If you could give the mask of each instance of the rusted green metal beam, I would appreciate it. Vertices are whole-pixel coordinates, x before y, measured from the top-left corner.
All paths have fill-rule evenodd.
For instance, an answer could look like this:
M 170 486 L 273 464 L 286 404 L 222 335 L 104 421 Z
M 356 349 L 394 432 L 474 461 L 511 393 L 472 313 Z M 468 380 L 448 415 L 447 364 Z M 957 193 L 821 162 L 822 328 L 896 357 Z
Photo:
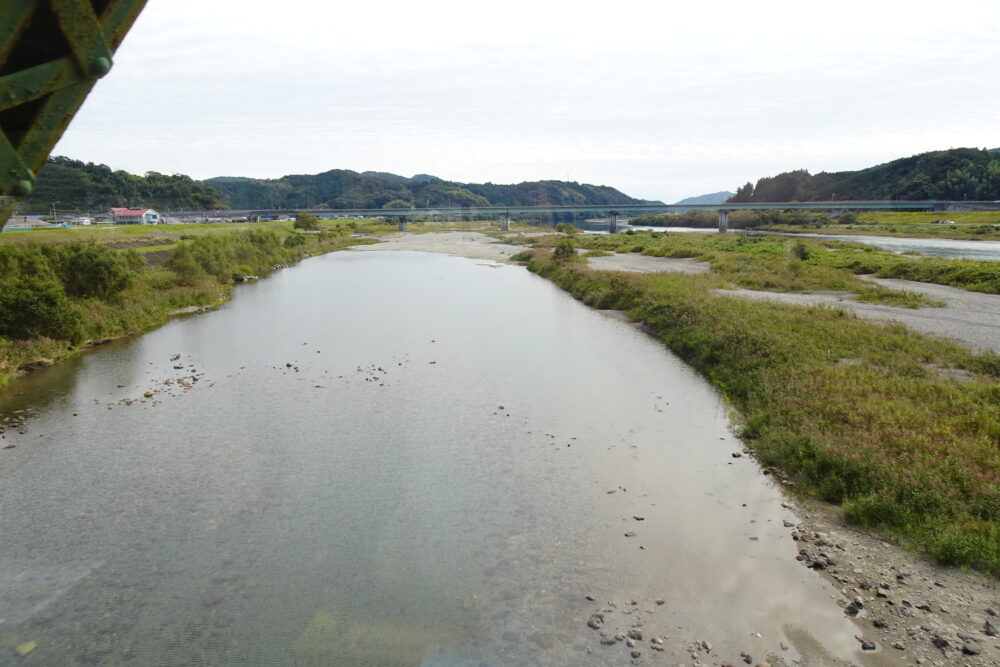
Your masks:
M 0 5 L 0 229 L 5 224 L 18 200 L 30 194 L 34 186 L 34 180 L 54 146 L 96 82 L 111 69 L 113 54 L 145 5 L 146 0 L 1 0 Z

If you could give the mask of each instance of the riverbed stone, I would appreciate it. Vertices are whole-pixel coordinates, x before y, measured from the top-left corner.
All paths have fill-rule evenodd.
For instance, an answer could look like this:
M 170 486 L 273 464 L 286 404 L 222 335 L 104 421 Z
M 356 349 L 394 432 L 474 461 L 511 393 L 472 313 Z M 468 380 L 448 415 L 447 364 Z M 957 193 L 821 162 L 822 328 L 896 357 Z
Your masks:
M 970 639 L 965 641 L 962 646 L 962 650 L 963 654 L 974 656 L 975 655 L 979 655 L 982 651 L 981 646 L 974 640 Z

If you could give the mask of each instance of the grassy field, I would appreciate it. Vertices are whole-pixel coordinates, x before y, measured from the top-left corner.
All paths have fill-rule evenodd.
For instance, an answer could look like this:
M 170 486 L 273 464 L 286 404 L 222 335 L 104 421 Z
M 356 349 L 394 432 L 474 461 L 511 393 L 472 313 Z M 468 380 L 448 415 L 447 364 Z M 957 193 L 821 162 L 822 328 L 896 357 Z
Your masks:
M 856 221 L 849 224 L 837 223 L 807 226 L 789 225 L 769 225 L 757 227 L 759 229 L 794 233 L 799 232 L 927 238 L 943 238 L 961 240 L 1000 240 L 1000 212 L 864 212 L 856 214 Z M 956 224 L 932 224 L 938 220 L 949 220 Z
M 47 243 L 93 242 L 114 247 L 137 247 L 157 245 L 171 245 L 182 239 L 204 234 L 257 229 L 271 229 L 288 232 L 292 231 L 292 222 L 276 222 L 148 225 L 80 226 L 69 228 L 40 228 L 28 231 L 5 231 L 0 234 L 0 244 Z M 321 222 L 321 228 L 328 231 L 343 229 L 345 234 L 356 231 L 371 234 L 383 233 L 395 229 L 395 225 L 389 225 L 383 221 L 368 219 L 350 220 L 325 220 Z
M 821 290 L 851 291 L 864 300 L 916 307 L 932 304 L 916 295 L 878 288 L 855 276 L 868 274 L 888 278 L 899 278 L 947 285 L 1000 295 L 1000 261 L 960 260 L 896 254 L 863 244 L 802 238 L 665 232 L 637 232 L 632 234 L 606 235 L 578 234 L 573 237 L 577 247 L 593 250 L 641 253 L 645 255 L 697 259 L 709 262 L 720 287 L 739 287 L 762 290 L 803 292 Z M 558 237 L 552 236 L 538 242 L 550 246 L 555 243 Z
M 900 325 L 870 323 L 834 307 L 807 308 L 719 296 L 718 287 L 732 280 L 758 285 L 774 262 L 787 264 L 802 251 L 775 240 L 753 241 L 720 236 L 680 239 L 668 245 L 661 236 L 641 242 L 624 236 L 578 238 L 577 245 L 669 254 L 707 259 L 714 269 L 704 275 L 608 273 L 588 269 L 581 258 L 558 259 L 549 249 L 557 244 L 552 236 L 522 255 L 531 270 L 545 276 L 591 306 L 626 310 L 720 389 L 742 415 L 742 436 L 765 466 L 772 467 L 804 493 L 841 505 L 847 519 L 867 526 L 942 563 L 971 566 L 1000 577 L 1000 354 L 976 354 L 965 348 L 915 333 Z M 779 266 L 774 288 L 845 286 L 843 271 L 820 263 L 807 276 Z M 807 244 L 807 254 L 828 252 L 822 244 Z M 750 243 L 743 253 L 728 246 Z

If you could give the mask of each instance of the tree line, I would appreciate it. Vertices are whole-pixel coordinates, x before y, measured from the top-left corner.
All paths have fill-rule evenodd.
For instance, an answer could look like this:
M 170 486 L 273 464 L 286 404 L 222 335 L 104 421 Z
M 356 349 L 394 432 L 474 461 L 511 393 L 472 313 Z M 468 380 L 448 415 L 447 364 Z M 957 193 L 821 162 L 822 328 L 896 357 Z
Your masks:
M 759 179 L 756 184 L 747 181 L 728 201 L 733 203 L 849 200 L 924 200 L 987 201 L 1000 200 L 1000 149 L 959 148 L 925 153 L 856 171 L 810 173 L 803 169 L 791 171 Z
M 80 161 L 61 156 L 49 158 L 37 177 L 33 193 L 18 207 L 21 214 L 42 214 L 63 211 L 86 213 L 106 212 L 110 207 L 145 207 L 165 211 L 219 209 L 229 208 L 215 189 L 181 174 L 168 175 L 150 171 L 141 176 L 121 170 L 113 170 L 106 165 Z
M 357 172 L 339 169 L 313 175 L 290 175 L 275 179 L 255 179 L 240 177 L 221 177 L 207 180 L 234 209 L 296 209 L 327 208 L 336 209 L 367 208 L 391 209 L 412 208 L 549 205 L 553 206 L 643 203 L 611 187 L 552 180 L 506 184 L 453 182 L 422 174 L 410 178 L 381 172 Z

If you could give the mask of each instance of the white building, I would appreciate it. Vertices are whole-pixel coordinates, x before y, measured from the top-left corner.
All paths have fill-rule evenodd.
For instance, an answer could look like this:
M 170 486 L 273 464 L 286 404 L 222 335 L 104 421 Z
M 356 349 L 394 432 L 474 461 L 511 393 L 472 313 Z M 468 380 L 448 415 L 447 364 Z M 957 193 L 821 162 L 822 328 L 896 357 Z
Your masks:
M 161 221 L 161 217 L 156 211 L 146 208 L 118 208 L 112 207 L 109 212 L 109 219 L 112 224 L 159 224 Z

